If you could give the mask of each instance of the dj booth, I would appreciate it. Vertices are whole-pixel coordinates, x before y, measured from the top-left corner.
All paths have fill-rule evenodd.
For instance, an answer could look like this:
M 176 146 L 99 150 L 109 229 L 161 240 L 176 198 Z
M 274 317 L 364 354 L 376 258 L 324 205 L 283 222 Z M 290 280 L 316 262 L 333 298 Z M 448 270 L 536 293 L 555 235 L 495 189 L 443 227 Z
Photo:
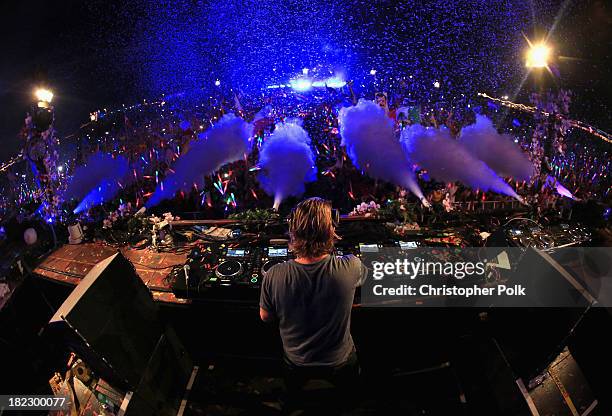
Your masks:
M 34 274 L 47 280 L 75 286 L 98 263 L 119 251 L 132 263 L 138 275 L 149 289 L 154 300 L 168 304 L 186 305 L 205 302 L 257 305 L 261 284 L 271 266 L 293 258 L 288 244 L 287 221 L 265 222 L 244 222 L 233 220 L 180 220 L 167 224 L 172 231 L 185 238 L 169 247 L 162 246 L 143 248 L 119 247 L 97 242 L 61 246 L 46 257 L 35 267 Z M 472 225 L 443 229 L 426 228 L 404 231 L 400 238 L 385 222 L 366 217 L 344 217 L 339 222 L 337 232 L 341 238 L 335 244 L 334 255 L 352 254 L 359 257 L 388 249 L 403 251 L 429 248 L 474 247 L 487 244 L 521 248 L 534 247 L 545 250 L 576 245 L 588 244 L 591 237 L 588 228 L 578 224 L 560 224 L 544 228 L 533 221 L 511 220 L 495 231 L 478 228 Z M 482 233 L 493 232 L 488 241 L 482 238 Z
M 287 225 L 282 223 L 254 225 L 230 220 L 192 220 L 171 222 L 172 230 L 188 230 L 197 236 L 192 241 L 177 245 L 174 250 L 149 248 L 143 249 L 112 246 L 99 241 L 73 245 L 67 244 L 59 247 L 40 262 L 34 270 L 34 274 L 44 279 L 69 285 L 77 285 L 96 264 L 119 251 L 133 264 L 137 273 L 149 289 L 154 299 L 167 304 L 187 305 L 195 302 L 220 301 L 258 304 L 260 286 L 268 270 L 275 264 L 289 260 L 293 257 L 288 245 Z M 395 247 L 406 249 L 421 247 L 451 247 L 471 244 L 468 238 L 478 239 L 466 230 L 419 230 L 411 231 L 401 239 L 395 236 L 383 222 L 363 217 L 348 217 L 341 220 L 338 229 L 341 239 L 335 245 L 335 255 L 353 254 L 360 257 L 364 251 L 369 252 L 385 247 Z M 214 232 L 196 235 L 203 230 L 223 230 L 224 237 L 218 238 Z
M 196 363 L 216 361 L 223 357 L 241 357 L 248 360 L 279 360 L 282 352 L 276 328 L 260 321 L 258 311 L 259 291 L 266 274 L 273 265 L 293 258 L 288 243 L 286 222 L 246 223 L 231 220 L 201 221 L 176 221 L 171 223 L 172 231 L 188 237 L 170 247 L 145 248 L 117 247 L 98 242 L 61 246 L 41 261 L 33 271 L 36 276 L 65 288 L 67 293 L 80 283 L 94 268 L 119 251 L 148 290 L 161 312 L 162 320 L 170 322 L 180 341 Z M 525 384 L 546 368 L 562 351 L 567 336 L 587 312 L 583 308 L 566 311 L 474 308 L 360 308 L 360 296 L 357 292 L 352 320 L 352 334 L 358 349 L 362 367 L 371 379 L 398 380 L 420 374 L 437 374 L 450 380 L 461 379 L 464 391 L 470 398 L 490 396 L 480 391 L 470 391 L 470 383 L 483 383 L 472 379 L 479 367 L 483 378 L 491 376 L 483 365 L 494 365 L 504 369 L 496 379 L 487 381 L 490 389 L 510 389 L 516 402 L 524 407 L 531 396 L 537 397 L 539 385 L 519 387 L 516 380 L 525 380 Z M 482 229 L 469 225 L 462 228 L 409 230 L 398 238 L 384 222 L 367 218 L 345 218 L 340 221 L 337 231 L 341 238 L 335 245 L 335 255 L 352 254 L 362 258 L 389 249 L 408 251 L 424 248 L 463 248 L 483 244 Z M 496 231 L 506 247 L 549 247 L 588 244 L 590 231 L 578 224 L 561 224 L 551 227 L 540 227 L 529 221 L 510 221 Z M 183 364 L 180 384 L 190 375 L 188 362 Z M 545 409 L 548 398 L 536 400 L 536 405 Z M 110 349 L 107 355 L 121 357 L 120 352 Z M 85 330 L 97 332 L 84 319 Z M 584 402 L 591 406 L 592 400 L 581 396 Z M 425 305 L 428 299 L 423 299 L 419 305 Z M 93 314 L 99 308 L 90 307 Z

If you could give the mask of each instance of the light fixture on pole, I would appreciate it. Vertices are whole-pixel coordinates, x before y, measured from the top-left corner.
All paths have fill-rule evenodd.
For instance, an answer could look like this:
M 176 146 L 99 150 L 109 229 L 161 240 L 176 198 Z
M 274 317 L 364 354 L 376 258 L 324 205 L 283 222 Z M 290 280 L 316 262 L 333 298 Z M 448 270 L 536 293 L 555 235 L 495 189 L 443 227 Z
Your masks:
M 38 106 L 42 108 L 48 108 L 52 100 L 54 95 L 53 92 L 45 88 L 38 88 L 35 92 L 35 96 L 38 101 Z
M 551 52 L 551 48 L 543 42 L 532 44 L 528 39 L 529 47 L 527 52 L 526 59 L 526 68 L 547 68 L 549 63 Z

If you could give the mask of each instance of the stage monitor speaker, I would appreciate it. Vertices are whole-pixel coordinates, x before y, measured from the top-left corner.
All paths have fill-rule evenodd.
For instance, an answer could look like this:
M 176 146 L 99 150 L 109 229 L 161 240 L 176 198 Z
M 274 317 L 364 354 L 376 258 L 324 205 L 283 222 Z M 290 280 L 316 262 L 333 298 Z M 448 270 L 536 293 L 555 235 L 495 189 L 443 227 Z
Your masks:
M 147 366 L 140 383 L 129 402 L 124 416 L 135 416 L 148 414 L 163 415 L 174 415 L 178 414 L 181 402 L 184 397 L 189 378 L 193 369 L 193 363 L 172 329 L 168 328 L 159 340 Z
M 137 274 L 132 264 L 122 254 L 118 253 L 97 264 L 78 285 L 59 308 L 49 322 L 49 330 L 54 331 L 61 331 L 71 348 L 91 366 L 98 369 L 106 378 L 121 383 L 122 387 L 132 390 L 138 385 L 152 354 L 163 331 L 158 315 L 158 310 L 149 291 Z
M 502 227 L 500 227 L 492 233 L 486 240 L 486 247 L 509 247 L 510 245 L 506 236 L 506 230 Z
M 571 416 L 576 415 L 598 414 L 599 406 L 583 373 L 571 354 L 566 347 L 555 359 L 538 379 L 539 383 L 529 390 L 529 394 L 531 409 L 536 408 L 539 415 Z
M 526 295 L 521 298 L 529 307 L 514 307 L 518 302 L 508 297 L 502 298 L 489 313 L 491 324 L 490 330 L 502 349 L 508 352 L 513 370 L 521 379 L 530 380 L 545 369 L 552 357 L 557 355 L 565 345 L 566 339 L 583 315 L 590 307 L 589 294 L 579 286 L 579 282 L 567 271 L 566 261 L 558 258 L 558 254 L 545 252 L 528 247 L 518 265 L 507 275 L 509 279 L 507 285 L 521 284 L 526 290 Z
M 161 322 L 157 306 L 154 302 L 151 293 L 137 274 L 133 266 L 120 252 L 97 264 L 77 286 L 53 316 L 48 325 L 48 334 L 58 336 L 68 344 L 68 348 L 74 352 L 100 377 L 115 387 L 130 393 L 125 415 L 153 414 L 160 415 L 176 414 L 193 366 L 189 356 L 171 328 Z
M 503 350 L 495 339 L 477 338 L 468 337 L 460 341 L 456 346 L 456 356 L 451 361 L 456 369 L 459 381 L 464 388 L 470 415 L 527 416 L 582 416 L 609 413 L 599 413 L 600 407 L 582 371 L 567 348 L 563 349 L 552 361 L 547 364 L 545 370 L 529 381 L 520 377 L 513 367 L 514 353 Z

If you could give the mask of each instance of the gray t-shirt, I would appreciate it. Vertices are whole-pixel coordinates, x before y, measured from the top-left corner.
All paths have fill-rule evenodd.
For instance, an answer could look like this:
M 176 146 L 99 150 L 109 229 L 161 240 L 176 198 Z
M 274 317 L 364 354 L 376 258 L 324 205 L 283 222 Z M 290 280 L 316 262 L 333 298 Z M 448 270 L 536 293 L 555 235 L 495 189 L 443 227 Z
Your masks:
M 344 256 L 335 256 L 331 255 L 313 264 L 301 264 L 292 260 L 273 266 L 268 272 L 262 284 L 260 300 L 260 307 L 272 314 L 278 321 L 284 350 L 287 357 L 293 364 L 301 366 L 336 366 L 345 362 L 354 348 L 353 342 L 350 332 L 350 320 L 355 288 L 361 285 L 367 276 L 367 269 L 358 258 L 352 255 Z

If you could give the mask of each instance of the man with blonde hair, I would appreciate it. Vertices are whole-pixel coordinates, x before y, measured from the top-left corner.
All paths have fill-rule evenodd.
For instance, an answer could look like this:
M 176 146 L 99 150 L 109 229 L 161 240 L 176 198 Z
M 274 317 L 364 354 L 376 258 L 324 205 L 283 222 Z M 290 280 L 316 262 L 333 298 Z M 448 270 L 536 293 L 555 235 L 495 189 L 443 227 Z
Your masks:
M 310 198 L 300 203 L 295 209 L 289 224 L 290 246 L 296 258 L 273 266 L 268 272 L 263 282 L 260 300 L 260 316 L 262 320 L 278 322 L 285 355 L 286 381 L 290 396 L 310 378 L 324 378 L 341 387 L 351 384 L 358 376 L 359 370 L 355 348 L 350 332 L 350 318 L 355 289 L 362 284 L 367 275 L 367 269 L 356 256 L 333 256 L 334 239 L 337 239 L 330 202 L 318 198 Z

